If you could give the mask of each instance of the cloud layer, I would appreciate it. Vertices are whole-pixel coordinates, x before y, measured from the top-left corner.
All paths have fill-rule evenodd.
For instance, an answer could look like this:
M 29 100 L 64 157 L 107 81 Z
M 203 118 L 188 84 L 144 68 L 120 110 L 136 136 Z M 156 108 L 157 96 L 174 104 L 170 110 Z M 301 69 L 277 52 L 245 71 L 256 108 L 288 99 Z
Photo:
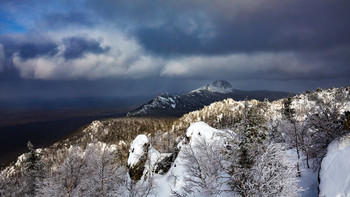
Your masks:
M 346 0 L 335 1 L 319 0 L 288 0 L 284 1 L 264 0 L 215 1 L 161 0 L 113 0 L 97 1 L 93 0 L 75 1 L 59 1 L 29 0 L 24 2 L 20 1 L 1 1 L 0 6 L 2 25 L 0 36 L 0 78 L 10 72 L 14 79 L 53 80 L 102 80 L 112 78 L 118 80 L 146 80 L 152 78 L 152 83 L 158 80 L 185 79 L 195 81 L 209 81 L 215 79 L 227 79 L 241 83 L 249 81 L 264 80 L 267 84 L 298 83 L 314 81 L 322 83 L 332 85 L 349 85 L 350 41 L 350 2 Z M 256 89 L 269 89 L 261 83 L 251 82 L 250 87 L 256 86 Z M 147 85 L 152 86 L 150 79 Z M 334 80 L 341 81 L 336 84 Z

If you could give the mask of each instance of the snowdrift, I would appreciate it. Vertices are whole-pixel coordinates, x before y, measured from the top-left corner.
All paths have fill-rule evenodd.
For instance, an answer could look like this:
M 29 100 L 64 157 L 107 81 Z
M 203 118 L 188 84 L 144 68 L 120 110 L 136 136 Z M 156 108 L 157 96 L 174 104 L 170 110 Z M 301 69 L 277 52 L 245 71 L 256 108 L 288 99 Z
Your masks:
M 335 140 L 328 146 L 326 155 L 322 161 L 320 172 L 320 183 L 319 187 L 320 191 L 320 196 L 326 196 L 337 197 L 350 196 L 350 175 L 349 177 L 350 171 L 350 134 L 347 135 Z

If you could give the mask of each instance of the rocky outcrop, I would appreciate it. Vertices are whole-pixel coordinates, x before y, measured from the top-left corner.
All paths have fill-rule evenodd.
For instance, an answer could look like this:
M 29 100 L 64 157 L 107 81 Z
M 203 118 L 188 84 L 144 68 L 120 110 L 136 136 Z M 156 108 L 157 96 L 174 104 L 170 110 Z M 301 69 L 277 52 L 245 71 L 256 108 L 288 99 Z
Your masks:
M 129 174 L 131 179 L 134 181 L 136 181 L 140 180 L 143 175 L 143 174 L 145 167 L 146 162 L 148 158 L 148 153 L 150 146 L 149 139 L 144 135 L 138 135 L 132 143 L 130 149 L 129 148 L 128 166 L 127 164 Z
M 155 164 L 155 173 L 160 174 L 164 174 L 168 172 L 175 160 L 176 159 L 179 152 L 180 151 L 176 149 L 174 153 L 169 153 L 168 155 L 164 156 L 164 158 Z

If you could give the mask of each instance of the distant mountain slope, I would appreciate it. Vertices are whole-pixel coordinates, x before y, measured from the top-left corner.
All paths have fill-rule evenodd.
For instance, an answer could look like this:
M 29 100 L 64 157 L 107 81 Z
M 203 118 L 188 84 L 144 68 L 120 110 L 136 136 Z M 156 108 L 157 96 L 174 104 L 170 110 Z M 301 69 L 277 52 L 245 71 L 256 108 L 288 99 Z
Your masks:
M 159 116 L 157 117 L 172 116 L 177 117 L 189 112 L 203 108 L 205 106 L 217 101 L 221 101 L 228 98 L 231 98 L 235 100 L 244 100 L 245 98 L 252 99 L 263 100 L 266 98 L 270 100 L 275 100 L 280 99 L 286 97 L 289 93 L 285 92 L 263 91 L 246 91 L 233 89 L 230 83 L 226 81 L 222 80 L 218 80 L 187 93 L 180 95 L 172 95 L 165 93 L 160 94 L 152 100 L 141 106 L 131 111 L 126 115 L 130 117 L 135 116 Z

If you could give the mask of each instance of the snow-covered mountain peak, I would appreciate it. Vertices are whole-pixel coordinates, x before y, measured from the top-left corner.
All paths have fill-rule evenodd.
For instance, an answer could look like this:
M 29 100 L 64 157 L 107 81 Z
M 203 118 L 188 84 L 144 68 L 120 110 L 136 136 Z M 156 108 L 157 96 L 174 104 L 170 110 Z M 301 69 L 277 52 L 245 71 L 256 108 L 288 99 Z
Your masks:
M 234 90 L 229 82 L 222 80 L 218 80 L 211 83 L 203 86 L 197 89 L 190 92 L 179 95 L 172 95 L 168 93 L 163 93 L 159 94 L 151 100 L 139 107 L 129 112 L 128 112 L 127 116 L 157 116 L 155 117 L 168 116 L 175 117 L 180 116 L 186 113 L 200 109 L 209 104 L 218 101 L 229 98 L 236 100 L 243 100 L 248 97 L 252 99 L 264 100 L 264 98 L 268 98 L 270 100 L 274 100 L 286 97 L 289 93 L 280 92 L 258 91 L 250 91 Z
M 192 91 L 193 92 L 197 92 L 202 90 L 211 91 L 209 92 L 225 93 L 229 93 L 233 92 L 233 91 L 232 87 L 230 83 L 224 80 L 217 80 L 212 83 L 208 84 L 197 89 Z

